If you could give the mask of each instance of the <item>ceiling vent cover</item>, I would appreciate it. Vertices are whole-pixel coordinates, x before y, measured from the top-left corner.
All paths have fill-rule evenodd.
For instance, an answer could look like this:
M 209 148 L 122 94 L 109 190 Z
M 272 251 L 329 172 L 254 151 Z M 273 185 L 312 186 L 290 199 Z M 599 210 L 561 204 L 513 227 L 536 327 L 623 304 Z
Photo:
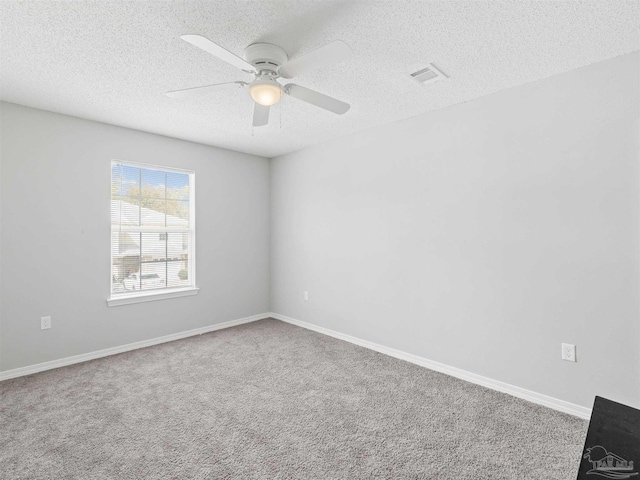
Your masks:
M 435 67 L 433 64 L 429 64 L 427 67 L 411 74 L 410 77 L 417 82 L 424 85 L 425 84 L 433 83 L 442 79 L 447 79 L 448 77 Z

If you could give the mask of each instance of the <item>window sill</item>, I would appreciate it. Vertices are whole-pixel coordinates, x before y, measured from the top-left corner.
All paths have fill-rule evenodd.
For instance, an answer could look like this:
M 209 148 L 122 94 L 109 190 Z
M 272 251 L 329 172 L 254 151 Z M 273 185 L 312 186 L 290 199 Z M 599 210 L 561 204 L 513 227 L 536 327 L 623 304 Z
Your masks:
M 107 305 L 110 307 L 130 304 L 154 301 L 180 297 L 196 295 L 200 289 L 196 287 L 190 287 L 186 288 L 183 288 L 157 292 L 155 291 L 133 294 L 126 294 L 114 296 L 107 299 Z

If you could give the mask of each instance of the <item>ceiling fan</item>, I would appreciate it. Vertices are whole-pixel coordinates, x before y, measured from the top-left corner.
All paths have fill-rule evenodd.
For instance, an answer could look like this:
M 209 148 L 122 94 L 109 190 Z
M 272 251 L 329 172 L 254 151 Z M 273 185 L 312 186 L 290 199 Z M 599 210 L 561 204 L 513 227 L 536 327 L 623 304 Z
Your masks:
M 310 53 L 289 61 L 287 53 L 279 46 L 267 43 L 256 43 L 248 46 L 244 52 L 244 60 L 203 36 L 190 34 L 179 37 L 187 42 L 254 76 L 251 82 L 236 81 L 165 92 L 167 96 L 174 98 L 185 98 L 214 91 L 249 87 L 249 94 L 255 102 L 253 118 L 253 126 L 267 126 L 270 106 L 276 104 L 281 98 L 285 94 L 340 115 L 345 113 L 351 108 L 349 104 L 307 88 L 291 83 L 282 85 L 278 82 L 278 78 L 291 79 L 303 73 L 342 61 L 351 55 L 351 50 L 348 45 L 341 41 L 335 41 Z

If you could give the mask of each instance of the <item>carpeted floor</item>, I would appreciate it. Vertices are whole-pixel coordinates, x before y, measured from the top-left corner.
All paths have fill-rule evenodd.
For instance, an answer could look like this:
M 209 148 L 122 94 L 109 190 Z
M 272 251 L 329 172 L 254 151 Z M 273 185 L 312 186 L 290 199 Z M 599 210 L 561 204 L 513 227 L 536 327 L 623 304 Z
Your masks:
M 0 479 L 370 479 L 553 479 L 574 480 L 588 422 L 337 340 L 271 319 L 12 380 L 0 382 Z

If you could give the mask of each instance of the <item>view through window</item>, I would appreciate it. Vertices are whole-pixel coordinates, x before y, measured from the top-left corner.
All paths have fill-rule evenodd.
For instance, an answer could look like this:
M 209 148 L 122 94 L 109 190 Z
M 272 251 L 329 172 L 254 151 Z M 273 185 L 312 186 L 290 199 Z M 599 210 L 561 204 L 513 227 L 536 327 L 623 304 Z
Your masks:
M 182 289 L 195 286 L 194 229 L 194 172 L 114 161 L 111 170 L 111 296 L 137 296 L 152 291 L 164 292 L 168 289 Z

